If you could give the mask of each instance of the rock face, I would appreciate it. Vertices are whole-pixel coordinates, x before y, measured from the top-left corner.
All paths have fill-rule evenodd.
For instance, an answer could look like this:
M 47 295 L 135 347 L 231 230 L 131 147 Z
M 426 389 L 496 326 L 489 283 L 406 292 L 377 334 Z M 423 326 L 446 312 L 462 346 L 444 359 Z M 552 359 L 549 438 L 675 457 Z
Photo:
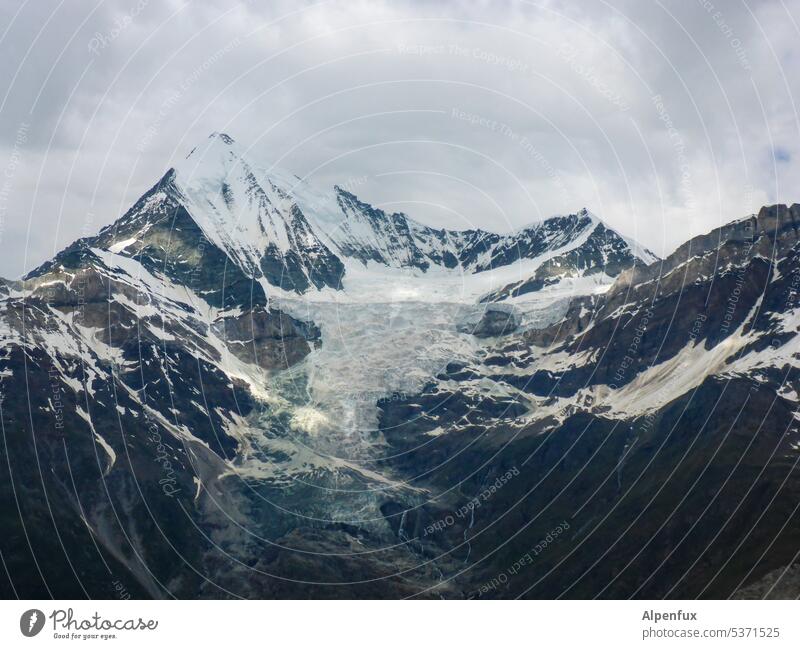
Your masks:
M 479 312 L 479 320 L 471 322 L 467 321 L 459 325 L 459 331 L 471 334 L 479 338 L 487 338 L 511 334 L 521 326 L 521 318 L 514 308 L 501 308 L 507 305 L 490 305 Z
M 795 564 L 777 569 L 769 573 L 758 581 L 736 592 L 733 598 L 740 599 L 796 599 L 800 594 L 800 566 Z
M 791 589 L 798 536 L 798 323 L 800 206 L 774 206 L 688 242 L 662 261 L 586 212 L 555 217 L 512 233 L 438 230 L 369 205 L 338 186 L 323 192 L 288 174 L 259 168 L 225 134 L 212 134 L 114 224 L 70 246 L 20 281 L 0 281 L 0 405 L 4 443 L 0 448 L 0 549 L 6 570 L 0 577 L 0 593 L 8 597 L 114 597 L 120 586 L 135 597 L 714 597 L 775 595 L 775 582 Z
M 551 256 L 537 268 L 529 278 L 511 283 L 483 297 L 484 302 L 499 301 L 510 297 L 514 298 L 558 284 L 566 278 L 587 277 L 602 274 L 615 277 L 625 270 L 632 268 L 637 259 L 647 264 L 656 260 L 654 255 L 645 250 L 632 249 L 630 244 L 615 232 L 604 225 L 593 220 L 584 209 L 576 216 L 557 219 L 549 228 L 559 231 L 575 232 L 584 241 L 578 246 L 570 247 Z M 542 250 L 548 250 L 548 241 L 539 242 Z

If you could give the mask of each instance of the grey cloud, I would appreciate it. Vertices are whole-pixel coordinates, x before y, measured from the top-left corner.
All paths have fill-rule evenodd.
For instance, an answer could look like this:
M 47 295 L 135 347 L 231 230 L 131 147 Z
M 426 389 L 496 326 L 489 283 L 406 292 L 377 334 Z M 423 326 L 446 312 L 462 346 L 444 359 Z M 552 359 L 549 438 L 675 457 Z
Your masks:
M 0 45 L 2 90 L 8 94 L 0 112 L 0 165 L 7 171 L 0 197 L 0 276 L 19 276 L 73 240 L 112 221 L 177 159 L 213 131 L 226 131 L 264 160 L 325 185 L 351 183 L 364 200 L 405 211 L 422 221 L 451 226 L 479 225 L 503 230 L 586 205 L 627 235 L 664 254 L 686 238 L 752 211 L 765 202 L 798 200 L 793 179 L 798 178 L 797 49 L 799 13 L 795 2 L 721 3 L 707 0 L 658 2 L 345 2 L 193 3 L 120 0 L 78 7 L 74 3 L 35 2 L 3 7 L 3 24 L 11 24 Z

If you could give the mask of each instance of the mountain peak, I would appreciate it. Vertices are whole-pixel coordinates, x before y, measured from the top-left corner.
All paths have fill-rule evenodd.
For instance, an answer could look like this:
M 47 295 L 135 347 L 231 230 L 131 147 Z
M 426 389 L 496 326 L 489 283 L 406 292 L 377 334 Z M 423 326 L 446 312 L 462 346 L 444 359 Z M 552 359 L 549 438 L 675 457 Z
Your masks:
M 213 132 L 114 224 L 104 229 L 91 246 L 125 256 L 150 255 L 156 268 L 167 241 L 182 276 L 204 256 L 215 254 L 215 261 L 203 265 L 224 270 L 226 264 L 235 271 L 242 287 L 248 277 L 267 292 L 276 289 L 302 294 L 328 288 L 356 296 L 366 276 L 417 275 L 431 271 L 437 275 L 476 276 L 454 299 L 472 301 L 499 287 L 515 286 L 502 294 L 515 297 L 579 278 L 594 276 L 589 283 L 606 282 L 635 263 L 656 260 L 650 252 L 607 227 L 585 207 L 574 214 L 554 216 L 506 235 L 485 230 L 452 230 L 430 227 L 399 212 L 387 212 L 364 201 L 339 183 L 324 191 L 292 174 L 252 162 L 250 156 L 227 133 Z

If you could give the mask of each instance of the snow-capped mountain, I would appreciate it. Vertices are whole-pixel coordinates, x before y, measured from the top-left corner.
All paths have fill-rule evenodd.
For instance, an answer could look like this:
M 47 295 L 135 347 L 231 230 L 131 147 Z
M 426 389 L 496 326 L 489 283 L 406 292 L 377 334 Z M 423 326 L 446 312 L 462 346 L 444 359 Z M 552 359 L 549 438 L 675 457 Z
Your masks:
M 775 206 L 691 240 L 663 261 L 584 210 L 504 234 L 430 228 L 403 214 L 388 214 L 339 187 L 326 189 L 258 164 L 226 134 L 213 134 L 100 234 L 76 242 L 18 282 L 0 283 L 0 383 L 4 440 L 0 501 L 5 533 L 0 546 L 10 580 L 2 589 L 21 596 L 110 596 L 120 580 L 134 596 L 445 597 L 725 596 L 764 589 L 790 571 L 798 541 L 794 516 L 800 482 L 792 476 L 800 451 L 796 412 L 798 399 L 797 298 L 800 206 Z
M 161 271 L 176 281 L 185 282 L 189 273 L 211 273 L 207 279 L 215 286 L 202 286 L 217 306 L 223 292 L 229 305 L 294 293 L 312 301 L 330 299 L 329 290 L 343 292 L 337 299 L 358 299 L 375 287 L 361 283 L 366 276 L 379 274 L 396 285 L 427 275 L 427 284 L 462 285 L 454 300 L 472 302 L 485 295 L 486 301 L 514 297 L 560 283 L 562 279 L 597 276 L 590 286 L 605 283 L 636 262 L 647 264 L 655 260 L 655 255 L 618 235 L 585 210 L 570 216 L 558 216 L 506 235 L 479 230 L 458 231 L 429 228 L 400 213 L 387 214 L 337 186 L 324 191 L 292 175 L 258 166 L 227 134 L 214 133 L 148 191 L 124 216 L 82 245 L 141 260 L 148 269 Z M 33 272 L 30 277 L 51 270 L 52 262 Z M 378 273 L 363 272 L 377 267 Z M 226 281 L 218 281 L 221 272 Z

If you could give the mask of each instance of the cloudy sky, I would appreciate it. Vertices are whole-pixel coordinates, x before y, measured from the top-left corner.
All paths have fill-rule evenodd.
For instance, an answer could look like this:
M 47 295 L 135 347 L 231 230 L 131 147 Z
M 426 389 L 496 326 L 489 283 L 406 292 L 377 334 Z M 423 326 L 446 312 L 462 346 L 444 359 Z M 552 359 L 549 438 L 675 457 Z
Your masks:
M 0 4 L 0 166 L 0 275 L 17 278 L 75 239 L 112 222 L 173 163 L 213 131 L 223 131 L 270 163 L 323 185 L 346 184 L 363 199 L 440 227 L 480 227 L 502 231 L 586 206 L 618 230 L 664 255 L 689 237 L 752 212 L 765 203 L 800 201 L 800 122 L 795 100 L 800 90 L 800 3 L 796 0 L 624 0 L 608 2 L 401 1 L 242 2 L 128 0 L 91 2 L 7 1 Z

